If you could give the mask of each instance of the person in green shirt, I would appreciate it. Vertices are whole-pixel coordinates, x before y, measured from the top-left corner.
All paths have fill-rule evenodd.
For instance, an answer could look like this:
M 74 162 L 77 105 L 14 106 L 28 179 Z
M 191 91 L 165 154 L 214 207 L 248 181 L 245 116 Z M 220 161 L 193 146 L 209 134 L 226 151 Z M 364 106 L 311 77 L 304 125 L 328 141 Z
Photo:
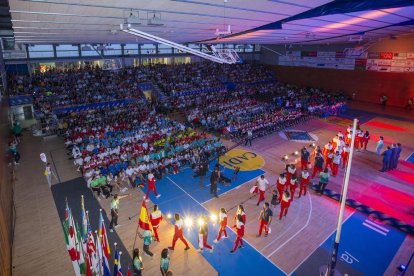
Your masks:
M 326 169 L 324 171 L 320 173 L 320 181 L 319 181 L 317 193 L 323 194 L 326 187 L 329 181 L 329 173 L 328 168 L 324 168 Z
M 168 249 L 166 248 L 164 248 L 161 253 L 160 267 L 161 273 L 163 276 L 167 276 L 168 274 L 166 273 L 170 272 L 169 269 L 170 260 L 168 254 Z
M 110 232 L 113 232 L 113 228 L 116 228 L 120 226 L 117 222 L 118 222 L 119 206 L 119 200 L 121 199 L 129 196 L 129 194 L 121 196 L 118 196 L 118 194 L 115 194 L 111 202 L 111 221 L 109 226 Z
M 144 230 L 143 235 L 143 240 L 144 240 L 143 244 L 143 248 L 144 254 L 147 256 L 151 256 L 151 258 L 154 254 L 150 251 L 149 247 L 150 247 L 152 241 L 152 237 L 151 232 L 150 230 Z
M 143 266 L 142 259 L 139 253 L 139 249 L 137 248 L 135 248 L 133 252 L 133 268 L 134 276 L 141 276 L 142 274 L 142 270 L 144 270 Z

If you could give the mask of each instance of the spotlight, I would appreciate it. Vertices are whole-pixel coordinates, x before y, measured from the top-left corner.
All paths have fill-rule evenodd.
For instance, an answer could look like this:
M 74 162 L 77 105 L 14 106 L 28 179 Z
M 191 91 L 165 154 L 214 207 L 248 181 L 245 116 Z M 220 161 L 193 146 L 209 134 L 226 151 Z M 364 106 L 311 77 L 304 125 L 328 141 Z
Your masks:
M 210 216 L 210 220 L 214 223 L 216 223 L 218 218 L 216 214 L 211 214 Z
M 172 218 L 172 214 L 170 213 L 168 213 L 167 216 L 168 219 L 171 219 Z
M 400 272 L 404 272 L 406 269 L 406 265 L 402 264 L 398 267 L 397 266 L 397 270 Z
M 285 162 L 286 161 L 289 159 L 288 155 L 284 155 L 284 157 L 282 158 Z
M 292 155 L 297 156 L 299 155 L 299 152 L 298 151 L 294 151 L 296 152 L 292 153 Z
M 188 217 L 189 218 L 185 218 L 184 223 L 186 227 L 191 228 L 191 227 L 193 223 L 193 222 L 192 218 Z
M 199 218 L 198 221 L 197 220 L 199 226 L 201 226 L 205 223 L 203 219 L 201 218 Z

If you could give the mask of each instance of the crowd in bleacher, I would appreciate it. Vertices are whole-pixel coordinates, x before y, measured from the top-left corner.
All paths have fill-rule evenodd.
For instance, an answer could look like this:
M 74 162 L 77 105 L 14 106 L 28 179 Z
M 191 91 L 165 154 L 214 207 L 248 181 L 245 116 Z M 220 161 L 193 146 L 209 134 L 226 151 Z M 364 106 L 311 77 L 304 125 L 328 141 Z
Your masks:
M 147 176 L 150 172 L 158 179 L 162 178 L 166 173 L 177 173 L 182 166 L 194 166 L 201 159 L 208 159 L 214 156 L 222 147 L 221 141 L 217 138 L 208 138 L 204 132 L 200 134 L 180 123 L 141 106 L 133 104 L 129 104 L 117 109 L 112 109 L 108 107 L 92 111 L 86 111 L 75 114 L 60 115 L 60 126 L 65 138 L 65 143 L 74 159 L 74 163 L 83 174 L 91 188 L 95 190 L 100 194 L 109 195 L 114 187 L 120 190 L 130 187 L 135 187 L 145 182 Z

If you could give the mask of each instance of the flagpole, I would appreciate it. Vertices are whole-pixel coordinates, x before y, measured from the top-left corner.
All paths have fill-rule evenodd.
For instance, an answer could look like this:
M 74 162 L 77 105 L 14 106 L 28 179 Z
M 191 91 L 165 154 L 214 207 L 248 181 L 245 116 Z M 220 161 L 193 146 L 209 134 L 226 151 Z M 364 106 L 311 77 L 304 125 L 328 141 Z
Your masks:
M 100 240 L 99 241 L 100 248 L 97 249 L 101 251 L 101 254 L 98 253 L 97 255 L 99 260 L 99 275 L 103 275 L 102 266 L 102 258 L 101 260 L 100 256 L 102 253 L 103 255 L 101 242 Z M 98 232 L 99 231 L 95 230 L 95 234 L 97 239 L 100 239 L 100 238 L 98 234 Z
M 349 158 L 347 165 L 342 192 L 339 215 L 338 216 L 337 229 L 335 239 L 335 243 L 333 248 L 330 262 L 327 268 L 326 275 L 329 276 L 335 276 L 335 269 L 337 261 L 337 256 L 338 252 L 343 220 L 345 208 L 348 189 L 350 174 L 351 167 L 353 156 L 355 137 L 356 135 L 357 119 L 353 119 L 353 124 L 351 140 L 351 144 Z

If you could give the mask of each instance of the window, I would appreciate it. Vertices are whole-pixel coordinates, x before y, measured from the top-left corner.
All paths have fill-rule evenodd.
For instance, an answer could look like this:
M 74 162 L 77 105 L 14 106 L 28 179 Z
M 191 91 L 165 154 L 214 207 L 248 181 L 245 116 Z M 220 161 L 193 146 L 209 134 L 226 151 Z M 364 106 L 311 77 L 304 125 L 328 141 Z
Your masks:
M 78 45 L 57 45 L 56 48 L 56 53 L 57 57 L 77 57 L 79 56 Z
M 254 45 L 252 44 L 248 44 L 246 45 L 245 46 L 245 52 L 253 52 L 254 50 Z
M 158 44 L 158 53 L 161 54 L 172 54 L 172 48 L 168 46 L 162 44 Z
M 122 48 L 120 44 L 110 44 L 105 46 L 105 50 L 103 52 L 104 55 L 107 56 L 115 56 L 122 55 Z
M 95 50 L 97 46 L 92 47 L 91 45 L 81 45 L 81 54 L 83 57 L 92 56 L 99 56 L 98 52 L 96 51 Z
M 235 44 L 235 51 L 238 52 L 244 52 L 244 44 Z
M 155 55 L 156 53 L 156 45 L 154 44 L 142 44 L 141 47 L 141 54 L 144 55 Z
M 54 57 L 53 45 L 31 45 L 28 47 L 30 59 L 31 58 L 43 58 Z
M 196 50 L 200 50 L 200 44 L 189 43 L 188 46 L 188 47 Z
M 138 55 L 138 44 L 126 44 L 124 47 L 124 55 Z

